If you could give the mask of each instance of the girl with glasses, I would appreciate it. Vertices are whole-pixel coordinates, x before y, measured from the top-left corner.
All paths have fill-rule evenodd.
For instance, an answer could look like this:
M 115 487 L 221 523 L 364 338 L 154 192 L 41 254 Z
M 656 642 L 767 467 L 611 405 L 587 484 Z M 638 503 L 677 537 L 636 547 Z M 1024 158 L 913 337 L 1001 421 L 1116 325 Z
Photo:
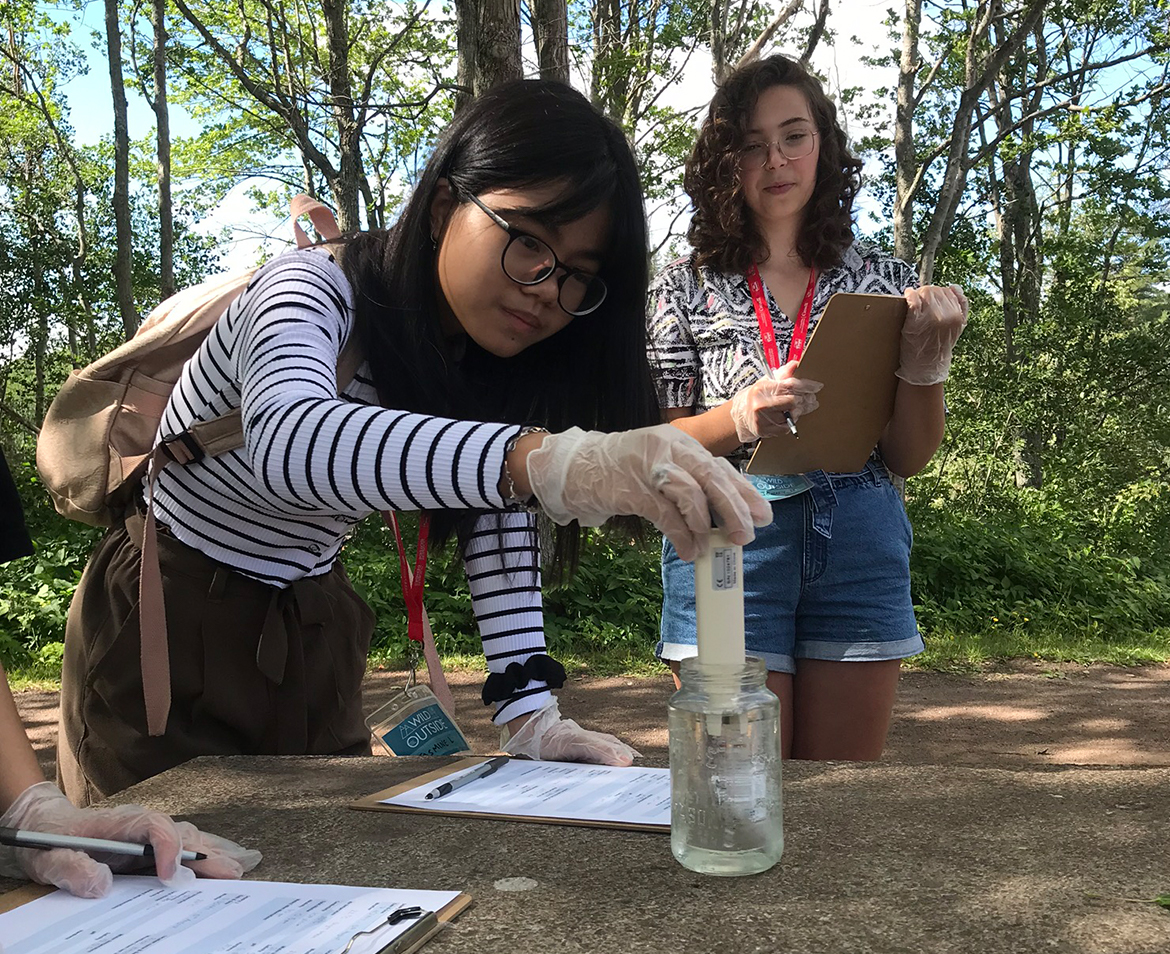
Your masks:
M 432 542 L 458 537 L 489 670 L 483 696 L 513 753 L 545 758 L 628 764 L 636 753 L 617 739 L 561 718 L 550 690 L 564 683 L 564 669 L 545 652 L 541 605 L 541 556 L 533 511 L 541 510 L 558 525 L 551 561 L 556 570 L 573 566 L 582 526 L 596 526 L 617 514 L 650 518 L 688 559 L 705 543 L 710 511 L 745 543 L 771 513 L 749 483 L 692 439 L 659 419 L 645 352 L 646 232 L 636 166 L 621 130 L 566 85 L 534 81 L 501 85 L 459 113 L 439 141 L 394 229 L 352 236 L 335 256 L 326 248 L 290 252 L 262 267 L 187 365 L 161 422 L 160 439 L 182 434 L 192 423 L 241 409 L 245 447 L 160 471 L 154 493 L 170 644 L 170 705 L 164 733 L 151 735 L 144 716 L 136 610 L 141 522 L 132 514 L 97 547 L 74 599 L 68 626 L 62 691 L 61 772 L 69 796 L 82 802 L 120 789 L 198 754 L 369 753 L 360 695 L 374 615 L 349 585 L 338 553 L 351 526 L 377 509 L 417 510 L 429 513 Z M 338 377 L 339 357 L 356 343 L 362 360 L 351 382 Z
M 821 759 L 876 759 L 884 745 L 902 659 L 922 650 L 909 588 L 910 526 L 890 473 L 910 477 L 925 466 L 941 442 L 944 428 L 944 389 L 954 344 L 966 322 L 967 303 L 959 288 L 920 287 L 912 267 L 855 241 L 852 214 L 862 163 L 850 153 L 833 104 L 802 65 L 777 55 L 737 70 L 717 90 L 685 171 L 684 186 L 695 208 L 688 235 L 695 252 L 657 275 L 650 292 L 648 321 L 659 395 L 669 421 L 739 467 L 745 464 L 760 437 L 789 436 L 801 416 L 816 412 L 819 383 L 801 377 L 795 360 L 833 293 L 844 292 L 905 295 L 910 307 L 904 328 L 894 415 L 863 472 L 751 479 L 771 502 L 774 520 L 744 552 L 747 651 L 766 661 L 769 687 L 781 699 L 783 755 Z M 667 539 L 663 551 L 664 606 L 659 656 L 673 663 L 695 653 L 694 573 Z

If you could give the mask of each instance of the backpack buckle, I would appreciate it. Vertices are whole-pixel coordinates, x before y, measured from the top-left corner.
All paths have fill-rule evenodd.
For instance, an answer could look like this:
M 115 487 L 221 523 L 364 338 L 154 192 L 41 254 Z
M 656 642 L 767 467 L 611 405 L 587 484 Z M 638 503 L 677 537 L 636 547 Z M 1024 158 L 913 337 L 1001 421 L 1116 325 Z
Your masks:
M 185 431 L 179 434 L 164 440 L 161 445 L 163 452 L 173 461 L 183 466 L 200 461 L 205 455 L 204 450 L 193 436 L 189 432 Z

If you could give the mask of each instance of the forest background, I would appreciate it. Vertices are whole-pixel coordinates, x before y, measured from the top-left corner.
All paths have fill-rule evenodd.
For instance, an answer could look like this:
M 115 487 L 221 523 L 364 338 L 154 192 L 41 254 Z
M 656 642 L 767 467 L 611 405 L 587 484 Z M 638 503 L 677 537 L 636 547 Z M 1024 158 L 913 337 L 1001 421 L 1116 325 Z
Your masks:
M 38 552 L 0 570 L 0 658 L 27 680 L 56 676 L 69 599 L 99 531 L 56 515 L 35 476 L 34 441 L 46 408 L 66 374 L 124 340 L 160 299 L 211 274 L 276 253 L 275 242 L 232 243 L 247 231 L 231 210 L 263 223 L 261 239 L 288 234 L 287 198 L 303 190 L 331 204 L 345 229 L 391 224 L 439 132 L 471 95 L 505 78 L 537 74 L 571 81 L 626 129 L 639 155 L 657 266 L 686 251 L 681 169 L 713 83 L 742 61 L 778 50 L 811 63 L 838 103 L 867 172 L 857 227 L 866 239 L 917 265 L 923 282 L 962 284 L 973 306 L 948 389 L 949 433 L 930 467 L 907 484 L 907 504 L 914 525 L 913 594 L 928 650 L 915 664 L 963 668 L 1010 656 L 1124 663 L 1170 660 L 1170 329 L 1168 183 L 1170 34 L 1166 0 L 907 0 L 876 17 L 866 0 L 473 0 L 382 3 L 365 0 L 107 0 L 77 3 L 1 2 L 0 111 L 0 282 L 0 439 L 19 486 Z M 545 593 L 550 652 L 598 673 L 651 668 L 660 599 L 657 542 L 591 532 L 578 573 Z M 346 567 L 379 616 L 375 660 L 403 657 L 405 621 L 391 536 L 371 519 L 346 544 Z M 428 609 L 443 654 L 483 665 L 460 562 L 451 552 L 431 555 Z M 81 135 L 100 96 L 113 120 L 98 136 Z M 132 136 L 129 117 L 146 108 L 149 130 Z

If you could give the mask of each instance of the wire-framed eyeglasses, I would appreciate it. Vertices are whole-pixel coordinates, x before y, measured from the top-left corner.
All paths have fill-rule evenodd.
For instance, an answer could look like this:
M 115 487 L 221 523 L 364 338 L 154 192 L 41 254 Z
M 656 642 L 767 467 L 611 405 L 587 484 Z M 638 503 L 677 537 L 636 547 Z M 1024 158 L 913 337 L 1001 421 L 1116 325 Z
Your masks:
M 807 157 L 813 152 L 817 132 L 813 127 L 802 125 L 786 130 L 779 139 L 768 141 L 753 140 L 746 143 L 738 150 L 739 166 L 744 170 L 766 167 L 770 159 L 774 146 L 784 158 L 793 161 Z
M 510 236 L 501 256 L 501 266 L 505 275 L 514 282 L 527 286 L 539 284 L 554 275 L 558 270 L 563 273 L 557 278 L 559 306 L 567 313 L 574 316 L 583 316 L 595 311 L 605 300 L 607 293 L 606 283 L 598 276 L 569 267 L 560 262 L 552 248 L 545 242 L 514 227 L 475 196 L 468 194 L 468 198 Z

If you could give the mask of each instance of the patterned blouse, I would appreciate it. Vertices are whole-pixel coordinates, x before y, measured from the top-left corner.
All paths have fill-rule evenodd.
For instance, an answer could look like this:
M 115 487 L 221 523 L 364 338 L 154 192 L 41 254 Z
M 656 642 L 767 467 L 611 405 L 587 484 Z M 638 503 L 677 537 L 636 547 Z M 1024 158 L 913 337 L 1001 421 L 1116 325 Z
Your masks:
M 676 261 L 661 271 L 650 285 L 648 308 L 648 340 L 660 405 L 665 408 L 693 407 L 697 415 L 731 399 L 738 391 L 767 375 L 768 371 L 747 278 L 702 266 L 696 274 L 689 257 Z M 818 275 L 809 329 L 810 334 L 832 295 L 839 292 L 901 295 L 906 288 L 919 286 L 915 270 L 902 260 L 890 258 L 873 249 L 854 244 L 844 252 L 842 264 Z M 770 291 L 766 292 L 780 356 L 786 356 L 794 328 L 793 321 L 779 309 Z M 749 460 L 754 445 L 744 445 L 728 457 L 740 468 Z

